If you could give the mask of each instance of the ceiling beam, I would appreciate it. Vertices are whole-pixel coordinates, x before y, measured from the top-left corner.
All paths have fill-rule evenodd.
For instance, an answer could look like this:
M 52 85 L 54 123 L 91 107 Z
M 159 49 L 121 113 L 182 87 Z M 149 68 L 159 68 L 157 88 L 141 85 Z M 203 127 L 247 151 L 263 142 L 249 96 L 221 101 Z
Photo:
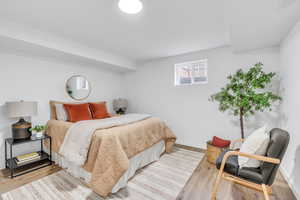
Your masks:
M 57 57 L 62 54 L 70 59 L 77 60 L 84 63 L 85 61 L 89 64 L 97 65 L 115 69 L 122 71 L 129 71 L 136 70 L 136 62 L 123 56 L 119 55 L 109 52 L 93 48 L 88 47 L 76 42 L 58 37 L 52 34 L 51 35 L 40 31 L 23 26 L 17 25 L 13 23 L 5 21 L 1 21 L 0 32 L 0 40 L 2 48 L 14 49 L 18 51 L 35 54 L 53 56 Z

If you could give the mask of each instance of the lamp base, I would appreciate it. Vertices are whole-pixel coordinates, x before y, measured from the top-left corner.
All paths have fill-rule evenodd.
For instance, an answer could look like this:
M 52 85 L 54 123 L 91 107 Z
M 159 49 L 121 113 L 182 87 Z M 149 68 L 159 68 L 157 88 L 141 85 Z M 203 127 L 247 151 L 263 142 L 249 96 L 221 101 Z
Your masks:
M 29 129 L 31 128 L 31 123 L 26 121 L 22 118 L 17 122 L 18 123 L 12 124 L 12 135 L 13 139 L 17 140 L 22 139 L 27 139 L 31 137 L 31 133 Z
M 125 108 L 124 111 L 121 107 L 120 109 L 116 110 L 116 113 L 120 115 L 124 115 L 126 111 L 125 112 Z

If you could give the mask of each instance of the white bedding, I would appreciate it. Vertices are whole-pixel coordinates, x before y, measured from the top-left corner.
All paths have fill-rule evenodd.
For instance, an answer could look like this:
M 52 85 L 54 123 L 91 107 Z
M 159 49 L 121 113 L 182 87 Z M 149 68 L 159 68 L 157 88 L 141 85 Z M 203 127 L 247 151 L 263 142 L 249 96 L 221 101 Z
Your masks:
M 158 161 L 162 153 L 164 153 L 165 149 L 165 143 L 164 141 L 160 141 L 160 142 L 156 144 L 142 152 L 136 155 L 130 159 L 129 167 L 127 171 L 126 171 L 112 190 L 112 193 L 114 193 L 126 186 L 129 179 L 134 176 L 135 172 L 139 169 L 155 161 Z M 91 174 L 78 165 L 71 162 L 67 159 L 53 152 L 53 157 L 56 164 L 63 168 L 72 175 L 83 180 L 87 183 L 89 183 L 90 182 Z

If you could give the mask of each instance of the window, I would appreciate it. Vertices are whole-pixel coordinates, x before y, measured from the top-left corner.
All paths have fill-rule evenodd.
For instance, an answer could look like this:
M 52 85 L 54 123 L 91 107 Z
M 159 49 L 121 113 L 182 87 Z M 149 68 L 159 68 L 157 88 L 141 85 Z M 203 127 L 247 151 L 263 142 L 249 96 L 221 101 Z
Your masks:
M 207 69 L 207 59 L 203 59 L 205 60 L 200 60 L 183 63 L 175 64 L 175 84 L 176 86 L 183 85 L 185 85 L 204 84 L 208 82 Z

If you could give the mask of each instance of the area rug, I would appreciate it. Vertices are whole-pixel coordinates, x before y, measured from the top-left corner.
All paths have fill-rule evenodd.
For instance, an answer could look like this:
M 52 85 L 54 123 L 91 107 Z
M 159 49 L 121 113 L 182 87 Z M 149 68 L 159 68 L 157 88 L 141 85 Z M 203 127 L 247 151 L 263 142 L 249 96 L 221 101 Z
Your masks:
M 189 179 L 201 160 L 204 156 L 203 153 L 191 151 L 179 148 L 174 148 L 174 152 L 170 154 L 164 154 L 159 161 L 153 163 L 138 171 L 136 175 L 129 181 L 127 187 L 122 189 L 118 192 L 107 197 L 108 200 L 118 200 L 122 199 L 127 200 L 175 200 Z M 95 193 L 79 179 L 73 177 L 63 170 L 62 170 L 53 174 L 13 190 L 3 194 L 2 195 L 3 200 L 78 200 L 82 200 L 86 199 L 91 200 L 105 200 Z

